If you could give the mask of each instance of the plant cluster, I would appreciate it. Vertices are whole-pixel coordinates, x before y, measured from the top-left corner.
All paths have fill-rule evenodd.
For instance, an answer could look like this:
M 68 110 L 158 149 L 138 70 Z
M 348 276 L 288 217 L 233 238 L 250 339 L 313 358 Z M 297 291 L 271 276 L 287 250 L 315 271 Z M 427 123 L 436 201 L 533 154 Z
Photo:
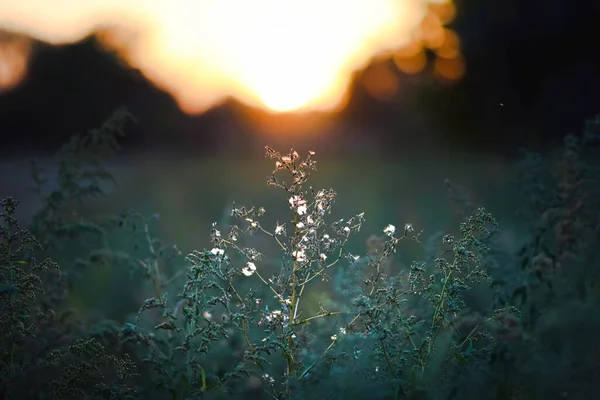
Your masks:
M 583 394 L 593 388 L 592 378 L 600 371 L 600 346 L 557 338 L 556 330 L 594 332 L 600 321 L 587 316 L 599 301 L 598 240 L 600 236 L 600 204 L 598 200 L 597 140 L 600 118 L 589 122 L 583 137 L 568 136 L 556 169 L 544 164 L 541 156 L 525 153 L 519 184 L 529 206 L 520 210 L 532 228 L 527 241 L 517 251 L 500 246 L 498 223 L 486 209 L 475 205 L 458 187 L 447 181 L 450 200 L 457 206 L 458 228 L 455 232 L 439 232 L 427 237 L 410 223 L 388 225 L 368 239 L 366 253 L 349 249 L 350 236 L 358 234 L 365 220 L 364 212 L 345 219 L 332 219 L 331 212 L 337 197 L 333 189 L 315 189 L 307 183 L 317 164 L 312 150 L 304 159 L 293 149 L 285 155 L 266 146 L 266 156 L 275 165 L 266 186 L 278 190 L 286 208 L 272 212 L 280 220 L 271 227 L 264 208 L 233 204 L 228 220 L 211 225 L 209 248 L 184 254 L 175 246 L 164 243 L 154 233 L 157 214 L 147 216 L 132 209 L 110 216 L 85 217 L 73 212 L 73 204 L 102 193 L 102 185 L 115 179 L 101 164 L 118 150 L 118 139 L 131 116 L 122 108 L 100 129 L 76 137 L 58 152 L 56 187 L 48 192 L 43 185 L 48 177 L 38 163 L 32 163 L 32 176 L 43 206 L 30 223 L 29 231 L 21 229 L 13 214 L 19 202 L 9 198 L 2 200 L 0 232 L 0 392 L 3 398 L 144 398 L 203 399 L 250 398 L 281 399 L 325 398 L 424 399 L 532 399 Z M 88 319 L 72 305 L 87 273 L 101 266 L 126 271 L 137 296 L 143 296 L 138 312 L 130 309 L 126 318 L 110 320 L 100 311 Z M 408 245 L 421 247 L 424 257 L 399 270 L 397 261 L 398 249 Z M 272 246 L 254 246 L 256 236 L 267 237 Z M 330 296 L 310 296 L 326 289 Z M 552 383 L 536 384 L 543 377 Z

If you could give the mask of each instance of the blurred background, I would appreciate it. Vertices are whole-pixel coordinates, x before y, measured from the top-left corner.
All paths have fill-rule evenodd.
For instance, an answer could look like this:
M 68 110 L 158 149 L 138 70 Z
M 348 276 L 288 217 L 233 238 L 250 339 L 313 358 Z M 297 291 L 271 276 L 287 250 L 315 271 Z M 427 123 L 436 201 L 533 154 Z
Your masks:
M 148 278 L 154 255 L 142 230 L 104 218 L 132 208 L 146 216 L 160 216 L 149 224 L 150 237 L 178 246 L 181 254 L 165 245 L 157 270 L 173 305 L 190 269 L 184 255 L 211 247 L 211 224 L 218 221 L 225 235 L 232 204 L 265 207 L 264 228 L 273 230 L 278 222 L 291 224 L 287 193 L 266 186 L 274 161 L 264 157 L 265 144 L 285 154 L 294 147 L 303 158 L 313 149 L 318 169 L 307 182 L 317 189 L 333 188 L 338 194 L 330 221 L 365 213 L 366 222 L 344 250 L 363 256 L 381 244 L 384 226 L 412 223 L 422 242 L 403 241 L 385 268 L 390 275 L 406 277 L 409 264 L 439 255 L 440 232 L 458 235 L 461 205 L 484 206 L 498 220 L 501 233 L 494 249 L 496 283 L 524 313 L 523 325 L 506 318 L 507 331 L 526 342 L 514 352 L 525 372 L 524 381 L 544 395 L 530 398 L 593 398 L 583 381 L 600 382 L 597 305 L 600 282 L 595 256 L 597 229 L 584 238 L 598 202 L 569 174 L 541 189 L 528 187 L 543 200 L 561 197 L 568 210 L 567 221 L 545 221 L 550 244 L 569 256 L 572 246 L 591 244 L 579 263 L 569 260 L 550 265 L 549 251 L 531 236 L 532 223 L 515 212 L 524 204 L 517 187 L 521 146 L 546 155 L 558 152 L 565 133 L 581 134 L 585 121 L 600 112 L 600 0 L 0 0 L 0 199 L 11 195 L 22 202 L 16 217 L 49 236 L 68 233 L 45 252 L 60 265 L 70 301 L 59 305 L 88 327 L 131 321 L 146 298 L 160 295 L 164 287 Z M 70 198 L 48 222 L 35 213 L 48 208 L 47 196 L 59 187 L 57 150 L 74 135 L 99 127 L 122 105 L 138 120 L 126 124 L 121 153 L 105 161 L 117 184 L 103 182 L 104 195 L 78 202 Z M 282 270 L 280 248 L 264 234 L 238 241 L 267 255 L 256 264 L 265 277 Z M 300 309 L 309 316 L 340 299 L 334 281 L 315 280 Z M 496 295 L 479 287 L 468 293 L 469 317 L 485 310 Z M 44 170 L 41 194 L 34 191 L 29 160 L 35 156 Z M 260 285 L 258 298 L 273 298 L 256 276 L 240 278 L 240 293 Z M 508 335 L 498 343 L 503 377 L 514 359 L 503 356 Z M 84 228 L 85 234 L 54 226 L 55 219 Z M 340 263 L 330 275 L 340 278 L 355 267 Z M 538 223 L 545 204 L 527 216 Z M 154 327 L 160 312 L 141 322 Z M 551 169 L 545 165 L 527 177 L 543 175 Z M 516 256 L 524 242 L 532 245 Z
M 515 164 L 519 146 L 547 152 L 568 132 L 580 133 L 585 119 L 600 112 L 599 0 L 563 0 L 486 2 L 471 0 L 169 0 L 53 0 L 0 0 L 0 196 L 15 196 L 23 202 L 22 218 L 34 212 L 40 201 L 31 194 L 27 158 L 37 156 L 44 162 L 73 134 L 100 126 L 113 110 L 124 105 L 140 122 L 127 125 L 123 153 L 108 165 L 120 187 L 107 187 L 108 195 L 85 206 L 96 211 L 115 212 L 128 207 L 161 214 L 159 232 L 186 252 L 207 245 L 210 223 L 218 219 L 233 199 L 242 204 L 261 205 L 285 215 L 285 195 L 266 187 L 265 181 L 273 166 L 263 156 L 264 144 L 285 152 L 291 148 L 316 151 L 319 169 L 312 184 L 337 189 L 340 215 L 366 213 L 365 237 L 391 223 L 401 226 L 408 221 L 430 233 L 456 224 L 444 196 L 444 178 L 467 188 L 476 203 L 487 206 L 500 220 L 509 237 L 518 237 L 519 228 L 513 214 L 519 200 L 514 194 Z

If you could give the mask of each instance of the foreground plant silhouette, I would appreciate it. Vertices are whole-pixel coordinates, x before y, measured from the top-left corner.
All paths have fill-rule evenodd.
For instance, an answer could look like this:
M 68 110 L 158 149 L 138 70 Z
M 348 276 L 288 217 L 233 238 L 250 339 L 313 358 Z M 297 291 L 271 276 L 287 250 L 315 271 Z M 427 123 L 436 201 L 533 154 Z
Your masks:
M 74 398 L 115 398 L 122 399 L 135 398 L 136 392 L 129 382 L 135 377 L 135 366 L 127 354 L 122 359 L 109 354 L 100 343 L 84 334 L 78 337 L 70 332 L 65 323 L 64 316 L 57 315 L 51 307 L 60 305 L 53 300 L 64 296 L 52 296 L 51 289 L 60 295 L 61 287 L 44 287 L 44 281 L 52 283 L 47 274 L 53 274 L 54 279 L 60 279 L 60 268 L 48 258 L 38 263 L 35 257 L 41 253 L 42 246 L 28 231 L 22 230 L 14 216 L 19 203 L 10 197 L 0 200 L 0 301 L 0 393 L 4 399 L 36 398 L 69 399 Z
M 153 234 L 157 215 L 145 216 L 131 209 L 115 216 L 86 218 L 71 212 L 70 202 L 101 193 L 99 182 L 113 179 L 101 166 L 104 156 L 112 154 L 129 114 L 121 109 L 103 127 L 73 140 L 59 152 L 57 187 L 43 195 L 41 169 L 34 163 L 32 173 L 44 206 L 29 225 L 35 236 L 20 228 L 14 216 L 18 201 L 3 199 L 0 229 L 0 395 L 4 398 L 87 398 L 200 399 L 241 398 L 310 399 L 314 398 L 429 399 L 532 399 L 588 393 L 595 385 L 584 381 L 600 370 L 594 357 L 600 350 L 595 340 L 582 340 L 585 330 L 600 326 L 590 315 L 600 303 L 598 291 L 598 174 L 593 168 L 597 153 L 593 146 L 600 120 L 591 121 L 582 140 L 568 135 L 556 178 L 548 175 L 549 167 L 531 168 L 531 155 L 522 177 L 523 194 L 534 201 L 527 215 L 535 221 L 531 235 L 517 254 L 499 246 L 497 223 L 483 208 L 477 208 L 458 187 L 446 182 L 452 198 L 460 208 L 458 231 L 425 236 L 408 223 L 389 224 L 369 240 L 366 256 L 350 250 L 349 239 L 362 228 L 365 214 L 330 221 L 336 194 L 333 189 L 315 189 L 306 183 L 317 165 L 312 151 L 303 160 L 295 150 L 283 155 L 267 146 L 266 155 L 276 165 L 266 184 L 280 192 L 284 212 L 233 204 L 229 218 L 211 226 L 209 249 L 191 251 L 185 259 L 177 247 L 165 244 Z M 80 267 L 92 269 L 100 265 L 108 271 L 132 271 L 127 290 L 138 293 L 137 277 L 143 272 L 153 296 L 144 301 L 135 319 L 90 321 L 75 312 L 71 291 L 82 283 Z M 402 246 L 423 247 L 423 258 L 401 266 Z M 132 249 L 111 238 L 132 233 L 136 242 Z M 552 337 L 568 328 L 577 334 Z M 100 307 L 107 299 L 98 297 L 94 306 Z M 558 180 L 555 193 L 548 189 Z
M 491 281 L 485 271 L 486 239 L 497 222 L 482 208 L 461 225 L 459 238 L 446 234 L 441 241 L 445 247 L 432 266 L 414 262 L 408 278 L 386 276 L 381 268 L 404 238 L 420 241 L 411 224 L 406 224 L 399 236 L 392 224 L 383 229 L 387 238 L 381 250 L 364 258 L 346 251 L 349 237 L 360 229 L 364 221 L 364 212 L 350 218 L 327 222 L 336 194 L 332 189 L 316 190 L 305 183 L 316 166 L 312 150 L 303 161 L 295 150 L 285 156 L 266 146 L 266 156 L 275 161 L 275 168 L 267 182 L 268 186 L 283 190 L 290 213 L 289 221 L 270 227 L 263 225 L 264 208 L 233 205 L 231 216 L 236 222 L 226 228 L 213 223 L 211 232 L 212 250 L 192 251 L 186 259 L 190 264 L 185 284 L 174 302 L 166 292 L 145 301 L 140 311 L 157 308 L 163 310 L 163 320 L 155 326 L 159 332 L 152 339 L 152 350 L 148 359 L 159 373 L 160 386 L 168 388 L 176 399 L 212 393 L 224 396 L 262 388 L 271 398 L 282 399 L 309 397 L 308 390 L 344 390 L 351 385 L 335 380 L 332 368 L 337 364 L 344 379 L 361 379 L 365 388 L 379 382 L 380 397 L 417 398 L 427 392 L 428 381 L 461 369 L 463 365 L 490 354 L 494 339 L 487 328 L 509 313 L 519 314 L 514 309 L 489 310 L 491 315 L 474 320 L 464 308 L 461 293 L 472 286 Z M 301 305 L 318 280 L 328 280 L 333 271 L 342 275 L 340 284 L 354 289 L 345 290 L 338 304 L 322 305 L 316 314 L 308 316 Z M 262 252 L 243 243 L 245 235 L 266 235 L 274 241 L 281 260 L 274 273 L 268 274 L 267 260 Z M 426 300 L 418 315 L 407 312 L 406 304 L 416 298 Z M 225 367 L 216 363 L 224 349 L 232 350 Z M 153 281 L 162 279 L 156 266 L 147 265 Z M 185 369 L 173 370 L 174 364 L 185 365 Z M 143 220 L 143 231 L 148 231 L 147 220 Z M 147 335 L 142 335 L 143 341 L 148 345 Z M 287 172 L 288 180 L 279 176 Z

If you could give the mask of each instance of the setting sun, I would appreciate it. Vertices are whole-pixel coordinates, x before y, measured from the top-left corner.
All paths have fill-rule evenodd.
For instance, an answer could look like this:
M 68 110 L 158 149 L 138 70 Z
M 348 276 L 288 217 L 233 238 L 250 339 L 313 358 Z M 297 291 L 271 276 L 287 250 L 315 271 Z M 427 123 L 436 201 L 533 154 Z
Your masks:
M 428 41 L 441 48 L 447 36 L 456 42 L 452 49 L 445 49 L 445 55 L 455 51 L 459 57 L 456 39 L 443 26 L 453 18 L 452 0 L 220 0 L 189 1 L 131 0 L 46 1 L 36 0 L 3 0 L 0 4 L 0 29 L 24 34 L 53 43 L 69 43 L 95 32 L 105 47 L 115 51 L 131 66 L 137 68 L 156 85 L 172 94 L 184 112 L 199 113 L 231 96 L 250 104 L 275 111 L 312 110 L 331 110 L 342 104 L 353 72 L 366 66 L 372 57 L 382 54 L 392 54 L 408 47 L 421 49 Z M 8 41 L 0 49 L 0 66 L 20 65 L 20 73 L 5 72 L 5 76 L 15 76 L 12 82 L 0 80 L 0 85 L 8 87 L 23 76 L 23 63 L 14 63 L 15 56 L 28 57 L 20 49 L 30 49 L 21 42 L 17 46 Z M 451 61 L 443 63 L 445 70 L 449 70 Z

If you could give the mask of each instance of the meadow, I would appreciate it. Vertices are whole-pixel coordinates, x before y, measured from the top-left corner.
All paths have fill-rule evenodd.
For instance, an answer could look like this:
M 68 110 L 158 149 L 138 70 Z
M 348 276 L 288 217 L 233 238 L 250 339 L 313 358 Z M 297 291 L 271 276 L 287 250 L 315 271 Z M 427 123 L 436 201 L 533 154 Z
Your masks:
M 267 150 L 267 157 L 221 156 L 203 159 L 154 154 L 118 154 L 114 145 L 119 119 L 66 145 L 56 159 L 40 158 L 37 195 L 26 179 L 31 166 L 20 159 L 4 160 L 1 197 L 22 200 L 18 208 L 12 200 L 3 202 L 2 293 L 2 390 L 5 398 L 314 398 L 315 392 L 327 398 L 460 399 L 518 399 L 585 398 L 596 388 L 593 377 L 600 373 L 600 348 L 594 340 L 600 320 L 592 313 L 598 301 L 598 175 L 595 165 L 597 122 L 591 121 L 581 139 L 566 136 L 565 145 L 544 159 L 529 153 L 520 163 L 485 156 L 432 151 L 427 155 L 390 159 L 366 155 L 298 154 L 288 149 Z M 40 241 L 42 251 L 29 236 L 17 236 L 16 219 Z M 48 276 L 54 264 L 37 264 L 48 257 L 60 266 L 61 278 Z M 292 183 L 275 180 L 266 186 L 272 170 Z M 27 384 L 27 375 L 43 372 L 38 381 Z

